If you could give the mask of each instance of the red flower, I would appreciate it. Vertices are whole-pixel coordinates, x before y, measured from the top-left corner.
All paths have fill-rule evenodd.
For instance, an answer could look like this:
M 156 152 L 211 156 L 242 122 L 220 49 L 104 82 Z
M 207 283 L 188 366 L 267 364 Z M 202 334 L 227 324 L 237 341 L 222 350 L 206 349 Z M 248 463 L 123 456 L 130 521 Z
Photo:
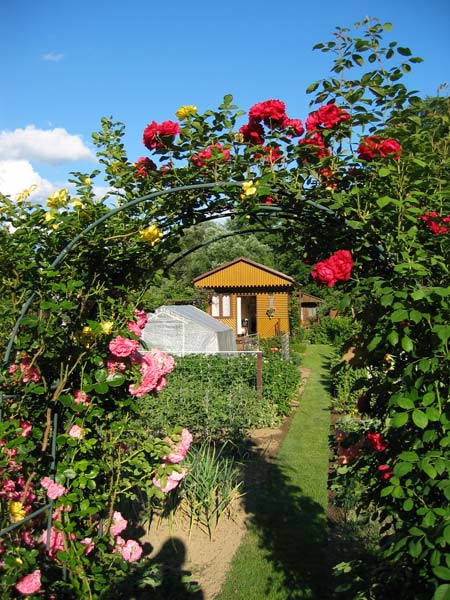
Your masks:
M 424 221 L 431 230 L 435 236 L 445 234 L 450 232 L 450 226 L 443 225 L 450 222 L 450 216 L 445 217 L 441 217 L 436 211 L 432 211 L 420 216 L 419 218 Z
M 389 465 L 386 464 L 378 466 L 378 470 L 380 473 L 382 479 L 384 480 L 388 480 L 393 474 L 391 470 Z
M 274 202 L 274 200 L 272 196 L 267 196 L 264 202 L 265 205 L 272 205 Z
M 208 146 L 206 149 L 200 152 L 195 156 L 191 157 L 192 162 L 198 167 L 202 167 L 207 165 L 210 160 L 215 159 L 219 159 L 224 162 L 228 162 L 230 154 L 230 149 L 224 149 L 220 143 L 216 143 L 216 144 Z
M 154 121 L 145 128 L 143 136 L 143 143 L 149 150 L 154 149 L 158 150 L 170 146 L 173 142 L 176 135 L 181 132 L 180 131 L 179 123 L 168 120 L 158 124 Z
M 283 124 L 283 125 L 286 129 L 290 129 L 294 130 L 295 134 L 295 136 L 298 136 L 303 135 L 304 131 L 303 122 L 299 119 L 291 119 L 287 118 Z
M 366 437 L 367 441 L 368 444 L 371 449 L 377 451 L 383 451 L 387 448 L 388 444 L 384 441 L 379 433 L 368 433 Z
M 241 133 L 245 142 L 251 143 L 255 145 L 262 145 L 264 142 L 264 130 L 262 126 L 259 122 L 251 122 L 243 126 L 239 129 L 239 133 Z
M 307 131 L 315 130 L 320 126 L 327 129 L 330 129 L 342 122 L 350 119 L 350 116 L 348 112 L 338 107 L 334 104 L 331 103 L 321 107 L 316 111 L 309 115 L 306 120 L 306 127 Z
M 154 171 L 157 169 L 156 165 L 153 161 L 148 158 L 141 157 L 136 160 L 135 166 L 135 176 L 138 178 L 143 178 L 147 177 L 150 171 Z
M 317 263 L 314 267 L 311 273 L 312 277 L 320 283 L 326 284 L 331 288 L 338 280 L 348 280 L 350 277 L 353 264 L 351 253 L 347 250 L 340 250 L 335 252 L 332 256 L 325 260 Z
M 331 155 L 330 149 L 325 147 L 325 144 L 322 136 L 320 132 L 317 131 L 299 140 L 298 143 L 300 145 L 310 146 L 313 151 L 314 151 L 318 158 L 323 158 Z
M 285 103 L 279 100 L 269 100 L 255 104 L 249 109 L 249 118 L 250 124 L 254 123 L 258 123 L 262 121 L 269 127 L 283 126 L 288 118 L 285 111 Z
M 390 138 L 382 141 L 379 136 L 368 136 L 359 144 L 357 151 L 359 158 L 368 161 L 373 160 L 379 157 L 385 158 L 391 155 L 393 159 L 398 160 L 401 154 L 401 146 L 397 141 Z

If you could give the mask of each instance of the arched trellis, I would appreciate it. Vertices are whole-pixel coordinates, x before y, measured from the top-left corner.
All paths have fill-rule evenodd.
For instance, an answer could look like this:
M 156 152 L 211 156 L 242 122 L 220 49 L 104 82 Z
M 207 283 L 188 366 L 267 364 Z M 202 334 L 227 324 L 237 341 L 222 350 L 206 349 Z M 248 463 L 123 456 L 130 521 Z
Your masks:
M 74 237 L 61 251 L 49 265 L 53 268 L 58 267 L 79 242 L 100 225 L 118 213 L 126 211 L 139 204 L 147 202 L 159 197 L 196 190 L 215 189 L 222 193 L 223 188 L 241 188 L 243 182 L 233 181 L 200 183 L 190 185 L 180 186 L 154 192 L 130 201 L 110 210 L 90 224 Z M 50 527 L 52 522 L 53 508 L 53 499 L 20 521 L 12 524 L 0 531 L 0 536 L 21 527 L 28 522 L 47 511 L 47 528 L 48 532 L 46 544 L 48 552 L 50 545 Z M 251 212 L 255 220 L 264 215 L 286 220 L 292 220 L 299 217 L 298 210 L 290 209 L 274 205 L 259 205 Z M 9 339 L 3 359 L 3 366 L 8 365 L 15 340 L 21 324 L 31 306 L 36 294 L 32 293 L 26 300 L 14 325 Z M 220 239 L 250 233 L 267 231 L 267 227 L 260 227 L 223 235 L 198 245 L 184 253 L 166 265 L 168 269 L 191 253 Z M 230 209 L 212 214 L 206 206 L 204 210 L 198 209 L 195 215 L 195 225 L 220 218 L 237 216 L 239 210 Z M 53 413 L 52 426 L 51 461 L 49 466 L 52 477 L 56 468 L 57 455 L 56 442 L 58 427 L 58 412 Z M 308 199 L 303 199 L 302 203 L 331 216 L 335 214 L 333 210 L 327 207 Z M 170 219 L 156 219 L 157 226 L 164 228 L 170 226 Z M 0 418 L 1 416 L 1 405 L 5 398 L 4 394 L 0 389 Z M 64 568 L 63 573 L 64 580 L 66 576 Z
M 158 197 L 194 190 L 227 188 L 234 187 L 242 187 L 242 182 L 229 181 L 221 182 L 200 183 L 175 187 L 165 190 L 160 190 L 132 200 L 118 207 L 114 208 L 94 221 L 73 238 L 54 259 L 50 264 L 52 268 L 57 267 L 71 251 L 87 234 L 118 213 L 123 212 L 137 205 L 154 199 Z M 14 342 L 22 320 L 28 311 L 36 294 L 32 293 L 25 302 L 15 323 L 9 339 L 3 359 L 3 365 L 8 364 Z M 258 209 L 259 213 L 275 215 L 279 218 L 293 219 L 299 212 L 271 205 L 261 205 Z M 196 224 L 219 218 L 236 215 L 236 211 L 230 211 L 212 215 L 204 211 L 204 213 L 199 212 Z M 335 214 L 333 210 L 325 206 L 304 198 L 303 203 L 331 215 Z M 196 247 L 178 259 L 179 260 L 189 253 L 201 248 L 202 244 Z M 210 240 L 207 244 L 218 240 Z

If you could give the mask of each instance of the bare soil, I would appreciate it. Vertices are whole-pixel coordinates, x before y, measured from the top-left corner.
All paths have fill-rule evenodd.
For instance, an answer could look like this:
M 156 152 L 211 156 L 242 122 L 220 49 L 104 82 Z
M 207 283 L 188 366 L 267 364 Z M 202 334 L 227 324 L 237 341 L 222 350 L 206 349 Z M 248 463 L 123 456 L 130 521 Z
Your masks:
M 163 557 L 169 553 L 177 556 L 177 567 L 180 574 L 192 575 L 192 579 L 198 583 L 201 590 L 198 596 L 192 595 L 191 598 L 201 598 L 205 600 L 214 600 L 220 592 L 233 557 L 247 530 L 247 523 L 251 517 L 249 497 L 251 490 L 246 490 L 246 503 L 236 501 L 228 517 L 224 516 L 210 537 L 207 532 L 198 527 L 193 527 L 190 533 L 188 523 L 179 517 L 171 524 L 166 520 L 153 520 L 148 533 L 141 539 L 142 543 L 150 544 L 152 548 L 151 557 Z M 253 455 L 259 457 L 259 472 L 255 474 L 254 480 L 255 494 L 261 480 L 264 476 L 263 468 L 264 464 L 270 464 L 275 458 L 282 442 L 288 431 L 298 403 L 294 403 L 292 412 L 278 428 L 253 430 L 248 434 L 249 446 Z M 299 393 L 299 398 L 310 371 L 310 369 L 300 368 L 302 375 L 302 386 Z

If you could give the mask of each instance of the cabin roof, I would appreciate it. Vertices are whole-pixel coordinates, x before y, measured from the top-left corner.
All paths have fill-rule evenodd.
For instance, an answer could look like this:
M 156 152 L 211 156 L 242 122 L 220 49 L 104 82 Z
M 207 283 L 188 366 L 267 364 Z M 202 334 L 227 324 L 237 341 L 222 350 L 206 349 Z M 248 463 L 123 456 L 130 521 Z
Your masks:
M 219 266 L 194 278 L 193 282 L 196 287 L 227 288 L 258 287 L 262 287 L 266 286 L 273 287 L 291 287 L 295 284 L 295 280 L 288 275 L 244 257 L 239 258 Z

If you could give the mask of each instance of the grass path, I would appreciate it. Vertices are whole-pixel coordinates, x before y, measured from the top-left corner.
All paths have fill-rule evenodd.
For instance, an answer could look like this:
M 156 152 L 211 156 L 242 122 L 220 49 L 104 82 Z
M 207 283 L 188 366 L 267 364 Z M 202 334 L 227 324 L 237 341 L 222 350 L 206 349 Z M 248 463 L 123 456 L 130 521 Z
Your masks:
M 259 484 L 256 496 L 248 501 L 248 511 L 251 515 L 249 530 L 235 556 L 224 587 L 217 600 L 243 599 L 248 600 L 291 600 L 304 599 L 323 600 L 329 596 L 331 577 L 327 557 L 326 511 L 327 507 L 328 443 L 330 420 L 330 401 L 327 386 L 328 373 L 325 366 L 331 349 L 323 345 L 310 345 L 302 365 L 311 371 L 288 433 L 281 447 L 276 460 L 270 463 L 256 459 L 249 464 L 248 478 Z

